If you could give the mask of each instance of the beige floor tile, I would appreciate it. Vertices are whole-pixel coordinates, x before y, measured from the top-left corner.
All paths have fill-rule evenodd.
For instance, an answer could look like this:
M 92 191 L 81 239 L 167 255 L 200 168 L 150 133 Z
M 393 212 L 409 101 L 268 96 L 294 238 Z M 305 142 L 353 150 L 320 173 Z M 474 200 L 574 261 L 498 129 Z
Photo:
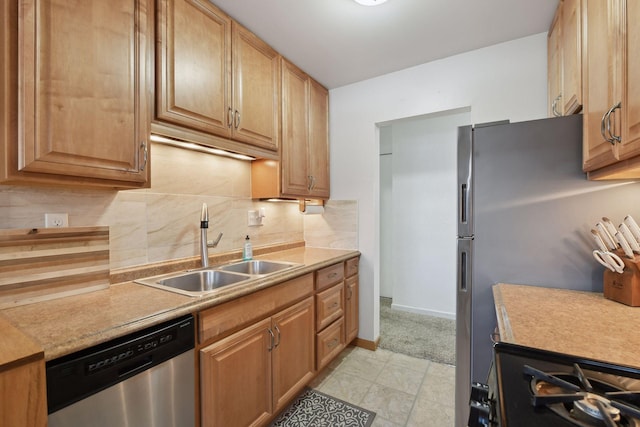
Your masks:
M 429 366 L 432 362 L 428 360 L 416 358 L 402 354 L 396 353 L 392 353 L 388 361 L 389 364 L 400 366 L 414 370 L 423 373 L 427 372 Z
M 412 369 L 401 366 L 388 363 L 382 371 L 375 381 L 378 384 L 408 393 L 414 396 L 418 393 L 423 380 L 424 374 L 418 372 Z
M 368 357 L 356 354 L 351 354 L 341 363 L 338 369 L 342 372 L 350 374 L 373 382 L 378 376 L 385 366 L 385 362 L 376 360 Z
M 443 377 L 454 378 L 455 376 L 455 366 L 433 362 L 431 362 L 427 371 L 428 375 L 445 376 Z
M 363 348 L 355 347 L 351 354 L 351 355 L 356 356 L 362 356 L 374 359 L 380 361 L 387 362 L 395 353 L 387 350 L 378 348 L 374 351 L 368 350 Z
M 318 388 L 319 391 L 329 395 L 356 405 L 359 405 L 369 390 L 373 383 L 364 379 L 337 370 L 333 375 L 321 384 Z
M 427 402 L 437 403 L 441 405 L 453 407 L 455 403 L 455 383 L 454 378 L 427 374 L 425 377 L 418 395 L 418 401 L 422 402 L 429 401 Z
M 377 414 L 371 426 L 372 427 L 403 427 L 404 425 L 405 424 L 400 424 L 394 423 L 381 417 Z
M 437 403 L 426 401 L 417 401 L 412 411 L 409 419 L 406 425 L 408 427 L 452 427 L 454 424 L 454 410 L 452 406 L 445 405 L 441 405 Z
M 385 419 L 404 426 L 407 421 L 414 402 L 414 396 L 394 389 L 377 384 L 373 384 L 361 402 L 360 406 L 373 411 L 381 417 Z

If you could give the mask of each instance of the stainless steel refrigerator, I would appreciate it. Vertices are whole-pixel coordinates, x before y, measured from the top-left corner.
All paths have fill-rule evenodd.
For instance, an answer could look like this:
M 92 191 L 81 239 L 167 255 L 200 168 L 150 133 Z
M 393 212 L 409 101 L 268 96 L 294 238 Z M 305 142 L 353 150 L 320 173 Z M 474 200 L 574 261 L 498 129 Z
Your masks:
M 467 425 L 471 381 L 486 383 L 492 357 L 492 336 L 496 324 L 492 288 L 495 283 L 510 283 L 602 292 L 603 267 L 594 260 L 591 252 L 595 247 L 588 231 L 605 215 L 618 225 L 628 213 L 640 220 L 640 183 L 626 181 L 588 181 L 581 168 L 582 150 L 582 115 L 575 115 L 525 122 L 467 126 L 458 128 L 458 252 L 456 332 L 456 427 Z M 579 327 L 578 324 L 559 327 Z

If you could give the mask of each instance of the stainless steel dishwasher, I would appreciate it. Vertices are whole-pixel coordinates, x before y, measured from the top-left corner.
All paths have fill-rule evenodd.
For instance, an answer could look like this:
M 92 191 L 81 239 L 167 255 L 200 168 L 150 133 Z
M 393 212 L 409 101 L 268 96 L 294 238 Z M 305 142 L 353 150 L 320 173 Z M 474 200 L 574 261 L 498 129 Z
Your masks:
M 47 380 L 48 418 L 49 427 L 65 426 L 117 427 L 121 426 L 140 427 L 186 427 L 195 425 L 195 402 L 194 319 L 191 315 L 164 323 L 46 363 Z

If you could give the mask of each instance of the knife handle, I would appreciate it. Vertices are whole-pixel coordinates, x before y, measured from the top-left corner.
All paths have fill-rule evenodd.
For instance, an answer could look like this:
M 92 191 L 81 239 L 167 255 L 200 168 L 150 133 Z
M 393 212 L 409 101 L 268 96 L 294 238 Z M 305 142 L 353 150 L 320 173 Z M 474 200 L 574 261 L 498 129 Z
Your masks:
M 619 232 L 618 231 L 615 235 L 616 238 L 620 244 L 623 251 L 627 257 L 627 258 L 634 259 L 634 255 L 632 250 L 629 244 L 623 235 Z
M 596 230 L 592 229 L 591 228 L 591 233 L 594 239 L 599 250 L 606 252 L 608 249 L 600 235 Z
M 640 243 L 640 228 L 631 215 L 627 215 L 624 219 L 624 223 L 626 224 L 633 235 L 638 242 Z
M 618 231 L 615 226 L 612 222 L 608 217 L 602 217 L 602 222 L 610 236 L 615 236 L 615 233 Z
M 619 227 L 620 233 L 623 235 L 633 252 L 638 253 L 640 253 L 640 246 L 635 238 L 626 224 L 622 223 Z
M 615 250 L 618 246 L 618 245 L 613 237 L 608 231 L 602 222 L 598 222 L 596 226 L 597 229 L 602 239 L 609 249 L 610 250 Z

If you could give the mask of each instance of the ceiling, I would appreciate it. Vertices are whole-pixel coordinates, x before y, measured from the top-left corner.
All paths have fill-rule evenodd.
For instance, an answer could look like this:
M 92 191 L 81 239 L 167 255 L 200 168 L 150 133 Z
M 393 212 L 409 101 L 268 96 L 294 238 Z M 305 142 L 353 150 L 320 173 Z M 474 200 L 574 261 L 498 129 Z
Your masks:
M 483 47 L 547 31 L 550 26 L 559 0 L 389 0 L 385 3 L 374 7 L 361 6 L 352 0 L 210 0 L 215 4 L 321 83 L 330 89 Z

